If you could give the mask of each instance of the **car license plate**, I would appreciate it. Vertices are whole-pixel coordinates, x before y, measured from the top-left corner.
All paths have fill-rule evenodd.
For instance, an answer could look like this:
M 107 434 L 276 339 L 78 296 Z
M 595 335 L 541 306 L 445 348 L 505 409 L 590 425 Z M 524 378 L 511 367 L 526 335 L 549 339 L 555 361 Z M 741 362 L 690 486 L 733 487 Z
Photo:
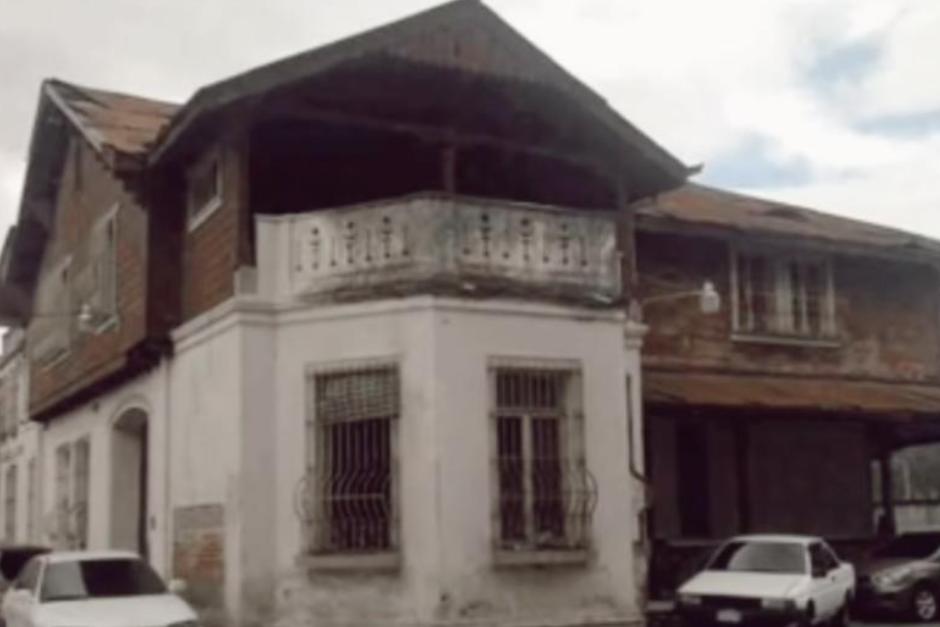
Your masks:
M 737 610 L 729 609 L 718 610 L 716 617 L 717 622 L 728 624 L 737 624 L 741 622 L 741 613 Z

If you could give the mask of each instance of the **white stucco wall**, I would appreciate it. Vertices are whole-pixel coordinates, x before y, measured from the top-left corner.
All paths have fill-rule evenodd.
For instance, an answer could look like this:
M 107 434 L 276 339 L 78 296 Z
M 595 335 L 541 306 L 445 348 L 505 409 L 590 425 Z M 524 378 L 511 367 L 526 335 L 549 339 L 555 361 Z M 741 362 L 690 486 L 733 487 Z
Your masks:
M 120 473 L 124 470 L 115 464 L 113 424 L 128 410 L 135 409 L 145 412 L 148 417 L 148 456 L 149 460 L 147 530 L 150 561 L 160 573 L 168 573 L 169 557 L 166 532 L 168 527 L 165 504 L 166 440 L 166 404 L 165 365 L 141 375 L 110 392 L 58 416 L 46 424 L 42 430 L 40 485 L 41 521 L 44 541 L 54 543 L 55 539 L 48 534 L 54 530 L 55 520 L 56 472 L 56 451 L 61 444 L 71 444 L 86 436 L 90 443 L 88 523 L 88 547 L 92 549 L 112 548 L 116 544 L 112 529 L 113 473 Z
M 638 619 L 633 551 L 636 536 L 635 490 L 628 471 L 625 374 L 638 375 L 635 354 L 624 350 L 622 316 L 618 313 L 498 301 L 479 302 L 423 297 L 345 305 L 279 308 L 243 296 L 182 327 L 174 335 L 174 355 L 151 371 L 33 431 L 39 467 L 40 524 L 52 524 L 55 493 L 55 452 L 60 444 L 90 438 L 89 548 L 106 548 L 116 543 L 111 525 L 115 463 L 113 423 L 128 409 L 142 409 L 149 416 L 148 533 L 151 561 L 169 577 L 187 548 L 218 549 L 207 561 L 197 561 L 196 576 L 223 567 L 219 591 L 225 611 L 210 616 L 233 624 L 406 625 L 494 624 L 509 625 L 581 625 Z M 591 556 L 584 565 L 502 569 L 494 566 L 488 360 L 504 357 L 577 362 L 582 374 L 586 461 L 598 484 L 599 500 L 593 523 Z M 401 567 L 397 572 L 312 572 L 301 566 L 302 524 L 295 511 L 295 490 L 305 470 L 306 372 L 311 368 L 375 359 L 396 361 L 402 386 L 402 412 L 398 426 L 398 509 L 400 513 Z M 180 512 L 214 506 L 223 513 L 218 521 L 192 529 L 173 529 Z M 25 487 L 19 512 L 25 521 Z M 25 463 L 18 478 L 26 486 Z
M 420 625 L 478 622 L 519 625 L 576 625 L 638 620 L 633 542 L 636 532 L 632 483 L 628 473 L 625 374 L 638 363 L 625 357 L 621 314 L 498 301 L 486 303 L 424 297 L 283 310 L 247 300 L 232 303 L 180 333 L 171 374 L 173 465 L 170 490 L 174 505 L 224 500 L 226 508 L 226 595 L 231 610 L 248 624 L 274 610 L 279 624 L 351 625 L 368 623 Z M 495 356 L 574 361 L 580 364 L 583 382 L 586 460 L 599 485 L 599 500 L 593 523 L 593 544 L 589 562 L 575 566 L 502 569 L 494 566 L 487 361 Z M 402 413 L 398 426 L 401 569 L 397 572 L 312 572 L 301 566 L 302 524 L 294 505 L 296 488 L 305 470 L 306 372 L 311 368 L 375 359 L 397 361 L 402 384 Z
M 633 536 L 632 488 L 627 470 L 626 398 L 624 372 L 623 319 L 611 313 L 593 314 L 547 307 L 439 301 L 434 308 L 435 436 L 431 450 L 435 477 L 437 538 L 440 548 L 435 618 L 453 620 L 478 619 L 520 621 L 538 625 L 573 624 L 638 619 L 631 540 Z M 492 550 L 492 507 L 489 397 L 486 361 L 495 357 L 546 360 L 567 359 L 581 364 L 586 464 L 598 483 L 598 502 L 593 521 L 591 558 L 586 566 L 506 569 L 494 569 Z
M 239 587 L 241 580 L 240 548 L 242 515 L 247 506 L 242 499 L 244 474 L 240 468 L 243 416 L 245 411 L 243 394 L 244 384 L 243 375 L 251 359 L 243 354 L 242 331 L 235 316 L 210 314 L 194 321 L 174 334 L 175 343 L 174 358 L 169 365 L 170 447 L 170 471 L 167 476 L 170 507 L 169 543 L 180 539 L 174 558 L 180 563 L 181 549 L 191 553 L 181 559 L 190 563 L 194 572 L 179 572 L 177 563 L 173 573 L 189 578 L 198 603 L 209 604 L 209 623 L 224 622 L 240 614 L 242 598 Z M 180 514 L 191 508 L 221 508 L 221 521 L 193 531 L 176 528 Z M 214 572 L 219 567 L 224 570 L 223 581 L 216 584 Z M 196 587 L 209 585 L 209 598 L 198 598 L 207 592 Z M 210 598 L 216 587 L 220 587 L 221 599 Z M 201 555 L 210 550 L 210 543 L 214 554 L 211 558 Z M 219 612 L 220 601 L 226 611 Z
M 3 539 L 13 542 L 37 542 L 41 540 L 41 522 L 38 498 L 41 448 L 41 429 L 38 425 L 29 421 L 27 409 L 29 373 L 21 342 L 14 340 L 10 351 L 3 356 L 3 364 L 0 368 L 0 376 L 8 385 L 12 380 L 16 380 L 16 397 L 10 410 L 15 411 L 16 432 L 0 441 L 0 536 L 4 536 L 7 528 L 6 505 L 8 499 L 6 477 L 11 467 L 16 467 L 14 536 Z M 34 486 L 36 502 L 32 504 L 33 512 L 30 520 L 29 485 L 29 466 L 32 461 L 36 474 Z

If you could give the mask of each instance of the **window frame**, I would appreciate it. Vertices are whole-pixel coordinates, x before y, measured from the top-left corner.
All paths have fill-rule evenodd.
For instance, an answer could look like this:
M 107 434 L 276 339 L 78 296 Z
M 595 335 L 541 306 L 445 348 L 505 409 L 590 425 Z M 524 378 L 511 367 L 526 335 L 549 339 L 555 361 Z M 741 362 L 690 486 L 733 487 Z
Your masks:
M 3 501 L 4 511 L 3 515 L 4 521 L 4 535 L 5 541 L 14 544 L 18 541 L 17 535 L 18 493 L 18 466 L 15 462 L 10 464 L 5 468 L 3 477 L 4 485 Z
M 73 290 L 73 255 L 67 255 L 55 263 L 50 271 L 43 274 L 38 290 L 42 301 L 46 300 L 48 287 L 43 283 L 55 275 L 57 279 L 55 294 L 61 298 L 61 304 L 56 298 L 50 299 L 54 302 L 41 302 L 42 309 L 34 314 L 34 321 L 31 325 L 29 335 L 40 335 L 35 341 L 31 341 L 30 359 L 38 364 L 40 368 L 48 369 L 66 360 L 71 353 L 74 339 L 75 318 L 78 312 L 72 311 Z M 62 346 L 47 346 L 50 336 L 56 337 L 62 335 Z
M 508 412 L 517 413 L 518 408 L 501 407 L 498 401 L 498 380 L 501 372 L 512 371 L 536 373 L 562 373 L 565 378 L 563 394 L 565 398 L 558 404 L 563 410 L 559 432 L 559 459 L 561 463 L 561 491 L 565 499 L 572 499 L 571 482 L 578 480 L 572 476 L 576 471 L 582 472 L 593 481 L 587 463 L 584 406 L 584 370 L 580 360 L 518 357 L 490 357 L 487 361 L 487 402 L 489 414 L 488 434 L 491 462 L 490 493 L 494 564 L 498 567 L 529 566 L 544 566 L 563 564 L 574 565 L 587 563 L 593 544 L 593 511 L 575 527 L 567 514 L 568 502 L 563 504 L 564 512 L 562 534 L 566 540 L 574 534 L 580 539 L 563 545 L 540 547 L 534 536 L 533 521 L 535 517 L 532 472 L 534 452 L 531 433 L 534 419 L 552 412 L 534 411 L 521 416 L 523 485 L 525 537 L 522 544 L 510 547 L 503 535 L 503 498 L 501 490 L 501 461 L 499 439 L 499 422 Z
M 401 421 L 405 414 L 403 394 L 401 358 L 394 356 L 334 361 L 306 365 L 304 376 L 306 411 L 304 442 L 304 482 L 312 482 L 302 488 L 308 491 L 313 491 L 308 519 L 301 521 L 303 542 L 302 559 L 308 567 L 318 570 L 367 570 L 390 571 L 400 569 L 402 547 L 399 436 Z M 392 370 L 397 380 L 397 414 L 388 418 L 389 460 L 389 478 L 388 547 L 362 550 L 328 549 L 319 545 L 319 538 L 323 531 L 323 525 L 332 523 L 327 521 L 325 497 L 316 480 L 322 476 L 324 459 L 323 420 L 317 414 L 317 382 L 319 377 L 365 372 L 385 369 Z
M 119 318 L 118 253 L 119 227 L 120 202 L 113 204 L 110 209 L 101 216 L 93 226 L 89 240 L 88 262 L 94 275 L 93 292 L 86 295 L 88 304 L 92 306 L 92 313 L 101 317 L 94 321 L 91 330 L 94 334 L 99 334 L 117 326 Z M 93 244 L 99 238 L 106 242 L 101 250 L 96 250 Z M 102 268 L 107 272 L 106 283 L 102 281 Z
M 783 246 L 762 246 L 742 244 L 730 244 L 729 249 L 730 296 L 732 341 L 827 346 L 837 346 L 839 342 L 839 332 L 837 323 L 834 266 L 832 256 L 823 252 L 805 251 Z M 741 283 L 742 279 L 741 257 L 761 258 L 772 276 L 772 289 L 768 294 L 774 306 L 775 315 L 765 329 L 757 328 L 755 312 L 748 310 L 748 316 L 752 320 L 742 320 L 742 311 L 746 308 L 741 301 L 741 295 L 745 288 Z M 811 329 L 803 330 L 794 328 L 795 317 L 793 310 L 794 296 L 790 271 L 794 264 L 802 268 L 815 266 L 820 270 L 822 291 L 819 298 L 819 330 L 814 333 Z M 804 282 L 800 300 L 803 312 L 800 316 L 804 321 L 808 319 L 807 306 L 807 292 Z M 753 284 L 746 286 L 747 291 L 753 291 Z
M 224 179 L 222 151 L 217 148 L 211 150 L 195 163 L 186 174 L 186 211 L 188 232 L 193 232 L 221 207 L 224 201 Z M 195 185 L 197 180 L 208 175 L 208 171 L 215 168 L 215 193 L 197 206 L 197 201 L 194 197 Z

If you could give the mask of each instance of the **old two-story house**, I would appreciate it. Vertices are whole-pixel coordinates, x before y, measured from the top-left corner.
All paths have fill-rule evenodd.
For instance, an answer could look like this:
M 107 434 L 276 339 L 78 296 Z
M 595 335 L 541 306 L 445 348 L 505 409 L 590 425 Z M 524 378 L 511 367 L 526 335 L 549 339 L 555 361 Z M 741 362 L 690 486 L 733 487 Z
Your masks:
M 690 184 L 638 208 L 636 245 L 641 291 L 651 304 L 642 311 L 649 328 L 643 351 L 645 430 L 651 498 L 649 525 L 657 553 L 653 573 L 654 594 L 664 593 L 684 571 L 685 557 L 729 535 L 742 532 L 798 532 L 824 535 L 852 555 L 852 545 L 872 540 L 879 526 L 891 530 L 894 512 L 879 505 L 892 502 L 889 458 L 894 451 L 912 444 L 937 441 L 940 431 L 940 308 L 940 243 L 912 234 L 810 210 Z M 693 299 L 658 304 L 655 295 L 680 291 L 711 280 L 725 301 L 719 314 L 703 314 Z
M 461 0 L 206 87 L 181 106 L 48 80 L 42 87 L 20 213 L 0 280 L 0 314 L 25 329 L 30 419 L 42 427 L 40 495 L 44 537 L 58 546 L 135 548 L 167 575 L 186 578 L 191 598 L 212 618 L 239 624 L 501 625 L 604 625 L 639 621 L 636 541 L 642 536 L 633 508 L 641 497 L 630 443 L 639 439 L 627 417 L 639 415 L 639 329 L 623 311 L 634 285 L 631 204 L 681 185 L 690 171 L 476 0 Z

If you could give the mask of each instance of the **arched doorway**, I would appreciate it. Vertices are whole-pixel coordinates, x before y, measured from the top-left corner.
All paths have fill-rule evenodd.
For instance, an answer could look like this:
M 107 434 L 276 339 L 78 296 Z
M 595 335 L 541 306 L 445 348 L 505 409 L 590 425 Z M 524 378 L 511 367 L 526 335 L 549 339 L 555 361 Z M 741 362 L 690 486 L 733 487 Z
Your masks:
M 146 558 L 148 554 L 147 529 L 148 441 L 148 414 L 141 408 L 131 408 L 121 413 L 112 428 L 111 483 L 111 513 L 110 544 L 114 548 L 136 551 Z

